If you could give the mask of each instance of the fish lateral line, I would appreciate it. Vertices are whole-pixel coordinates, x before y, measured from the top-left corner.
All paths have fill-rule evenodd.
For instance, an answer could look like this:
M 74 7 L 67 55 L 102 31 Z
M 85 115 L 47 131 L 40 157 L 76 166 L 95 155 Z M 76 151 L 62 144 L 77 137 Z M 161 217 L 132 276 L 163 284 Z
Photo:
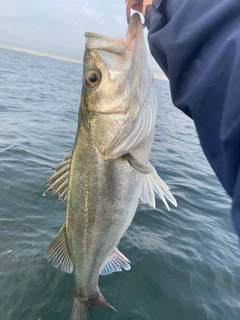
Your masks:
M 148 203 L 151 207 L 156 208 L 155 197 L 154 192 L 158 195 L 165 205 L 169 211 L 170 209 L 166 201 L 166 199 L 170 202 L 177 208 L 177 202 L 171 193 L 168 187 L 158 175 L 156 169 L 152 166 L 150 162 L 146 165 L 137 160 L 132 154 L 128 153 L 123 155 L 118 158 L 128 162 L 130 166 L 136 170 L 144 175 L 140 196 L 140 200 L 144 203 Z M 66 203 L 67 197 L 69 174 L 69 170 L 71 161 L 72 151 L 67 154 L 68 160 L 68 164 L 64 159 L 60 164 L 56 165 L 56 171 L 62 169 L 63 167 L 61 164 L 65 163 L 65 166 L 69 168 L 63 175 L 56 179 L 56 176 L 52 175 L 46 182 L 51 184 L 49 188 L 44 192 L 43 197 L 48 192 L 52 190 L 54 191 L 53 195 L 58 194 L 59 196 L 58 200 L 61 200 Z

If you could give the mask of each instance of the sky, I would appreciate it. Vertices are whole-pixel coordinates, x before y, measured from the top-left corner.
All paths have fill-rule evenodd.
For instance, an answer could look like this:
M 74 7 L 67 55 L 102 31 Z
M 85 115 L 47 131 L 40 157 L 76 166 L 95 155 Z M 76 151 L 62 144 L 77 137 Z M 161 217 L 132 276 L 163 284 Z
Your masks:
M 84 33 L 87 31 L 99 33 L 111 37 L 123 37 L 127 28 L 127 24 L 125 14 L 125 0 L 0 0 L 0 46 L 15 48 L 25 51 L 37 52 L 52 56 L 56 56 L 76 61 L 82 61 L 84 51 L 85 41 Z M 149 65 L 153 73 L 160 78 L 165 78 L 164 74 L 151 56 L 149 49 L 148 54 Z

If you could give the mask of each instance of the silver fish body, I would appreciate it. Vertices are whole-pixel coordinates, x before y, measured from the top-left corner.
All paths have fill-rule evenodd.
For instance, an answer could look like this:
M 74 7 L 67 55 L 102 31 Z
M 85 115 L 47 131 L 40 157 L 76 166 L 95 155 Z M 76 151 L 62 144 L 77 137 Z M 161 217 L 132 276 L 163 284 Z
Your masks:
M 175 200 L 164 183 L 157 175 L 153 167 L 148 163 L 152 144 L 157 113 L 157 105 L 152 76 L 147 65 L 147 56 L 145 47 L 141 20 L 138 14 L 133 14 L 126 35 L 123 39 L 108 38 L 97 34 L 86 33 L 86 46 L 84 58 L 84 66 L 82 94 L 79 112 L 78 130 L 72 155 L 65 157 L 65 161 L 56 167 L 56 173 L 47 182 L 52 184 L 47 191 L 53 189 L 66 201 L 67 209 L 65 223 L 57 236 L 49 245 L 46 256 L 54 265 L 67 272 L 73 272 L 76 286 L 71 320 L 85 320 L 90 319 L 90 310 L 96 306 L 103 306 L 113 309 L 101 295 L 98 285 L 99 275 L 118 271 L 130 269 L 129 260 L 117 250 L 117 245 L 131 223 L 137 208 L 139 198 L 150 205 L 155 206 L 154 191 L 157 192 L 167 206 L 165 197 L 176 206 Z M 65 174 L 69 177 L 66 183 Z
M 105 160 L 102 155 L 95 146 L 90 136 L 86 134 L 84 125 L 79 127 L 79 133 L 73 153 L 69 184 L 71 187 L 68 192 L 66 230 L 66 236 L 73 263 L 73 268 L 76 286 L 76 296 L 90 300 L 99 295 L 98 280 L 102 267 L 107 258 L 118 244 L 121 238 L 129 226 L 134 216 L 137 206 L 141 186 L 142 174 L 133 169 L 124 158 L 110 159 Z

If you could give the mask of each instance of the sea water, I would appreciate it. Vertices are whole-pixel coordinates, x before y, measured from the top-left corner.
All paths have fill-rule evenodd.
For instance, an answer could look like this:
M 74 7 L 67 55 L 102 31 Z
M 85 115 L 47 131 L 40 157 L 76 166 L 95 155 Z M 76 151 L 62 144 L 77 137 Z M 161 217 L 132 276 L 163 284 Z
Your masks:
M 178 203 L 177 209 L 170 204 L 171 209 L 169 213 L 161 200 L 156 199 L 157 210 L 140 203 L 133 222 L 121 241 L 119 247 L 120 251 L 131 260 L 131 270 L 100 277 L 99 285 L 102 293 L 108 302 L 116 308 L 118 312 L 98 309 L 92 312 L 92 320 L 240 320 L 240 252 L 237 236 L 233 228 L 230 215 L 231 201 L 223 189 L 209 165 L 201 149 L 193 122 L 172 105 L 168 82 L 156 80 L 156 87 L 158 98 L 158 114 L 155 138 L 151 155 L 151 162 L 156 168 L 160 177 L 167 183 Z M 57 201 L 57 196 L 41 196 L 47 187 L 42 185 L 52 173 L 51 168 L 61 161 L 60 157 L 73 147 L 77 126 L 78 111 L 81 93 L 82 65 L 8 50 L 0 49 L 0 319 L 9 320 L 69 320 L 73 301 L 74 285 L 73 275 L 64 273 L 56 269 L 44 257 L 46 248 L 63 224 L 65 213 L 65 205 Z

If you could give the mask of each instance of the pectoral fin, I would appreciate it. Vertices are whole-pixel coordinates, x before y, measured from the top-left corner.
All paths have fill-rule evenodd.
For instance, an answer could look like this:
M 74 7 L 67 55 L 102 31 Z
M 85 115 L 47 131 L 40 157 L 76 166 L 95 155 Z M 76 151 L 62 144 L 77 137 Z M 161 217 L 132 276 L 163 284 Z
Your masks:
M 128 163 L 137 171 L 144 174 L 148 174 L 156 171 L 154 167 L 149 163 L 146 165 L 138 161 L 132 154 L 129 153 L 126 155 Z
M 177 208 L 177 204 L 176 200 L 171 193 L 168 187 L 158 175 L 155 168 L 148 162 L 148 165 L 143 164 L 136 159 L 132 154 L 128 153 L 126 156 L 128 163 L 137 171 L 144 174 L 142 184 L 141 192 L 139 197 L 141 201 L 148 204 L 154 208 L 156 208 L 155 197 L 154 191 L 158 195 L 164 203 L 168 210 L 170 211 L 170 209 L 166 199 L 170 202 Z
M 52 261 L 53 266 L 57 268 L 58 270 L 59 266 L 61 270 L 67 272 L 67 273 L 71 273 L 73 269 L 73 265 L 71 260 L 67 246 L 66 239 L 66 230 L 65 223 L 60 230 L 59 233 L 52 241 L 49 245 L 46 251 L 46 257 L 48 261 Z
M 53 195 L 58 194 L 59 194 L 59 199 L 63 200 L 63 202 L 65 202 L 67 198 L 68 183 L 69 177 L 69 172 L 71 160 L 72 152 L 71 150 L 69 153 L 64 156 L 63 155 L 64 160 L 53 168 L 56 172 L 44 183 L 46 184 L 50 184 L 50 187 L 44 192 L 43 196 L 45 196 L 48 191 L 52 190 L 54 191 Z
M 130 270 L 131 269 L 130 265 L 130 261 L 116 248 L 115 248 L 110 256 L 103 266 L 101 271 L 100 273 L 101 275 L 105 275 L 110 274 L 114 272 L 118 272 L 122 271 L 122 269 L 126 270 Z
M 177 208 L 177 204 L 176 200 L 171 193 L 169 188 L 157 174 L 156 172 L 153 172 L 147 175 L 144 175 L 142 185 L 141 192 L 139 197 L 142 202 L 147 203 L 154 208 L 156 207 L 155 202 L 155 197 L 154 193 L 155 191 L 164 203 L 168 210 L 170 211 L 170 209 L 166 200 L 166 199 L 170 202 Z

